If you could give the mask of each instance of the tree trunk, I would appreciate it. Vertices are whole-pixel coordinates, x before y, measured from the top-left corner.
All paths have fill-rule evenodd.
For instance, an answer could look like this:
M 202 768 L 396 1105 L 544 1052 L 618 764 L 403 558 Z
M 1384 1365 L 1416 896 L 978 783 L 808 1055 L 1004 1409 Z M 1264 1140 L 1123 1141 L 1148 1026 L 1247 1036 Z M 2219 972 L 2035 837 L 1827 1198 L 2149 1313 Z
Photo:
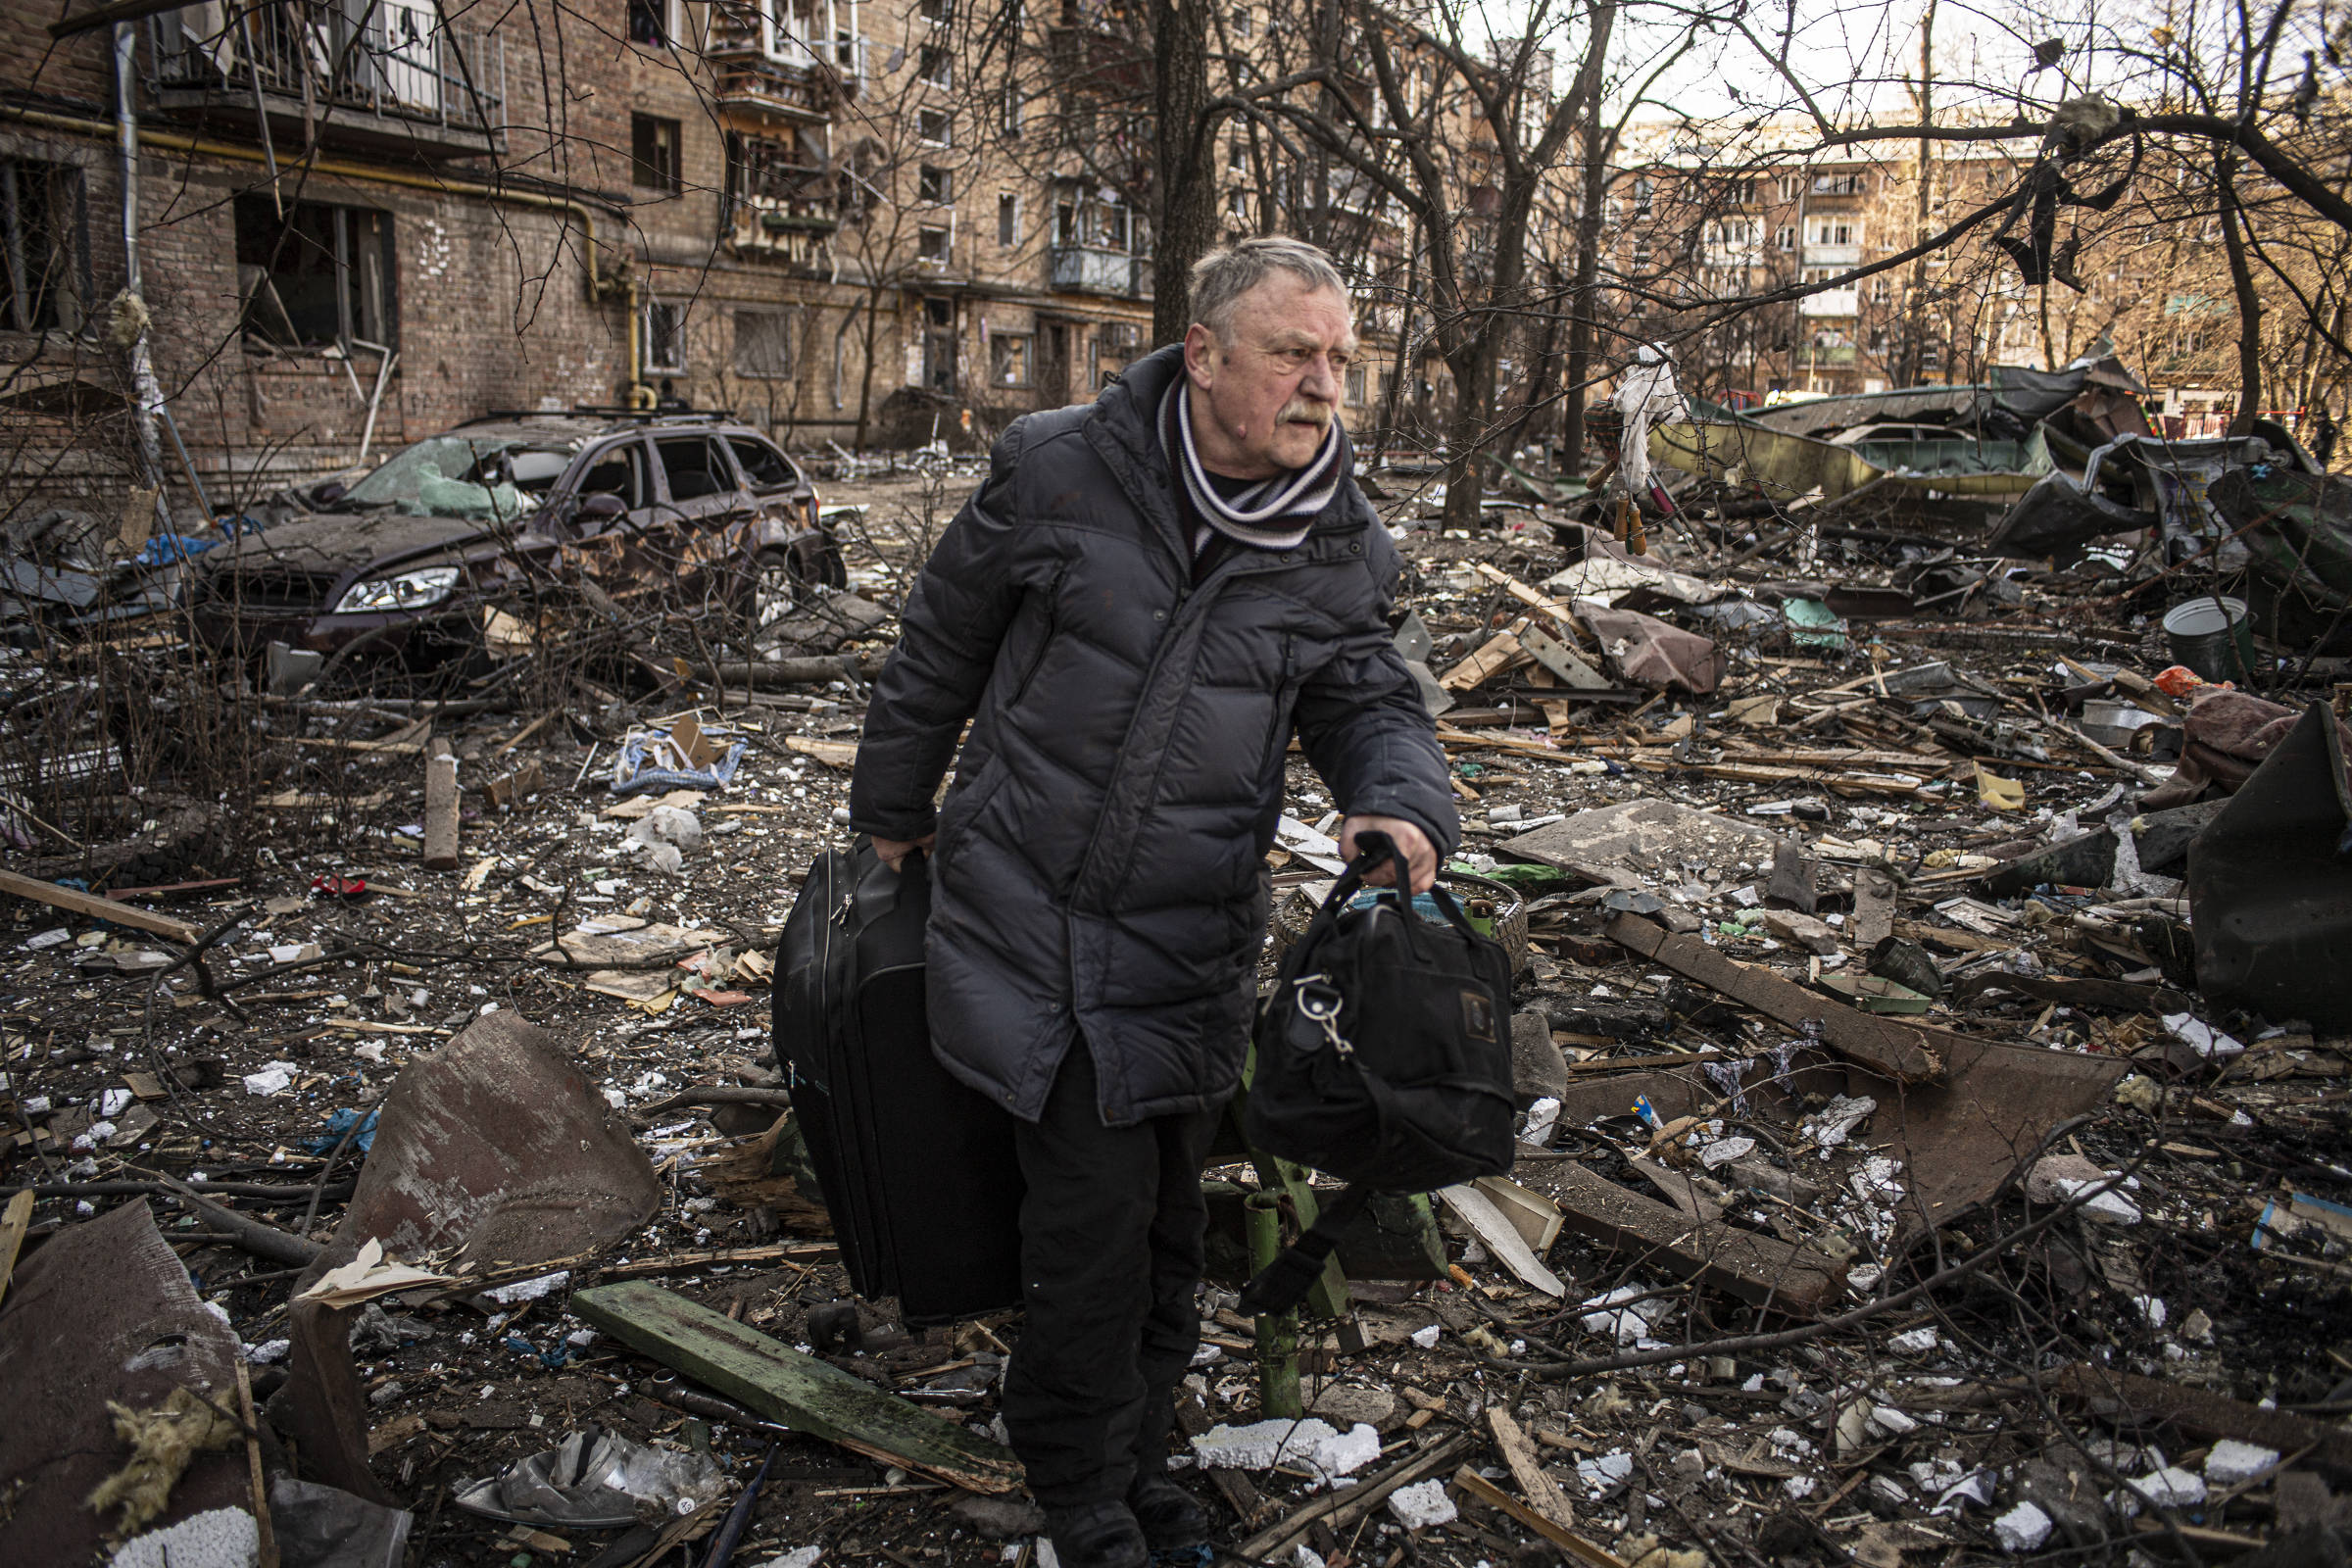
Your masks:
M 1479 455 L 1490 433 L 1490 414 L 1494 407 L 1500 333 L 1498 321 L 1492 317 L 1465 352 L 1447 357 L 1455 385 L 1455 400 L 1446 434 L 1448 453 L 1444 526 L 1448 529 L 1476 530 L 1482 521 L 1484 473 Z
M 1563 466 L 1572 473 L 1583 472 L 1586 436 L 1587 385 L 1592 375 L 1598 308 L 1598 272 L 1601 244 L 1602 211 L 1608 184 L 1608 143 L 1603 130 L 1601 77 L 1615 11 L 1614 3 L 1594 7 L 1592 36 L 1577 88 L 1584 110 L 1582 136 L 1584 161 L 1575 234 L 1574 278 L 1568 305 L 1570 311 L 1562 428 Z
M 879 291 L 870 291 L 864 306 L 863 358 L 856 434 L 856 446 L 861 450 L 867 443 L 870 403 L 875 365 L 875 352 L 879 299 Z
M 1400 401 L 1404 386 L 1410 364 L 1414 310 L 1418 287 L 1422 237 L 1420 216 L 1417 210 L 1412 215 L 1408 240 L 1406 275 L 1402 292 L 1395 363 L 1385 399 L 1372 466 L 1376 469 L 1384 464 L 1387 450 L 1395 440 Z
M 2234 155 L 2225 151 L 2216 156 L 2216 173 L 2222 230 L 2239 318 L 2238 359 L 2240 389 L 2238 408 L 2228 432 L 2232 436 L 2249 435 L 2262 407 L 2263 375 L 2260 359 L 2260 319 L 2263 309 L 2249 266 L 2241 223 L 2242 215 L 2234 185 Z
M 1190 270 L 1214 240 L 1216 181 L 1211 171 L 1213 139 L 1205 109 L 1209 97 L 1205 0 L 1153 0 L 1154 114 L 1153 335 L 1155 347 L 1181 340 L 1192 321 L 1189 294 Z

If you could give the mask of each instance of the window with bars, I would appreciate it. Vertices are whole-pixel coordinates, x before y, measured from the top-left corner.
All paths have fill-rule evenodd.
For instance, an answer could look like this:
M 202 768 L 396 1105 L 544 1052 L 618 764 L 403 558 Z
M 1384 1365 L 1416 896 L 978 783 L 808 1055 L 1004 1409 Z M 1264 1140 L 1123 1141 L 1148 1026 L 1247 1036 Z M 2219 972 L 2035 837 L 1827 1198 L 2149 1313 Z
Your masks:
M 734 366 L 737 373 L 746 377 L 780 378 L 791 376 L 793 366 L 791 350 L 791 318 L 789 312 L 766 310 L 739 310 L 734 313 Z
M 0 329 L 20 331 L 80 330 L 94 292 L 87 238 L 87 198 L 81 170 L 73 166 L 0 159 L 0 238 L 5 240 L 5 268 L 0 270 Z

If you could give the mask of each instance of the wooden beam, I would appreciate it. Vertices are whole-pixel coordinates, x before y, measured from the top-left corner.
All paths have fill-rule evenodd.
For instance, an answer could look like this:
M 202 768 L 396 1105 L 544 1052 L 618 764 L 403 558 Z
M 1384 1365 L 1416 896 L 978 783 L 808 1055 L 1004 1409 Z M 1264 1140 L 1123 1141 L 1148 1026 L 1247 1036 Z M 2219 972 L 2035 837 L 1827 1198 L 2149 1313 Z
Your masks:
M 21 1190 L 10 1199 L 4 1214 L 0 1214 L 0 1301 L 4 1299 L 22 1245 L 25 1237 L 36 1201 L 34 1194 L 29 1190 Z
M 105 920 L 189 945 L 196 943 L 203 934 L 197 926 L 102 897 L 59 886 L 13 872 L 0 871 L 0 891 L 75 914 Z
M 1499 1405 L 1489 1405 L 1487 1412 L 1488 1422 L 1497 1449 L 1531 1509 L 1564 1530 L 1572 1529 L 1575 1521 L 1573 1506 L 1544 1467 L 1535 1447 L 1513 1418 Z
M 1452 1477 L 1452 1484 L 1470 1497 L 1501 1511 L 1555 1545 L 1573 1560 L 1590 1568 L 1629 1568 L 1624 1560 L 1593 1543 L 1541 1515 L 1482 1477 L 1465 1465 Z
M 444 752 L 426 760 L 422 863 L 426 869 L 454 869 L 459 862 L 460 809 L 456 758 Z
M 1955 1044 L 1971 1047 L 1982 1043 L 1930 1028 L 1873 1016 L 1813 992 L 1767 968 L 1742 966 L 1694 938 L 1678 935 L 1638 916 L 1620 914 L 1608 921 L 1605 934 L 1621 945 L 1795 1030 L 1818 1023 L 1823 1042 L 1858 1064 L 1901 1084 L 1934 1081 L 1941 1076 L 1944 1054 Z
M 1541 1177 L 1530 1172 L 1529 1183 L 1561 1204 L 1565 1228 L 1593 1239 L 1645 1264 L 1721 1291 L 1750 1304 L 1768 1306 L 1792 1316 L 1820 1315 L 1843 1299 L 1845 1266 L 1825 1253 L 1726 1224 L 1698 1222 L 1674 1207 L 1616 1185 L 1571 1161 L 1562 1161 Z
M 1022 1485 L 1022 1467 L 1009 1451 L 877 1387 L 652 1283 L 631 1281 L 575 1292 L 569 1306 L 576 1315 L 652 1358 L 726 1395 L 760 1416 L 882 1461 L 983 1494 L 1010 1494 Z

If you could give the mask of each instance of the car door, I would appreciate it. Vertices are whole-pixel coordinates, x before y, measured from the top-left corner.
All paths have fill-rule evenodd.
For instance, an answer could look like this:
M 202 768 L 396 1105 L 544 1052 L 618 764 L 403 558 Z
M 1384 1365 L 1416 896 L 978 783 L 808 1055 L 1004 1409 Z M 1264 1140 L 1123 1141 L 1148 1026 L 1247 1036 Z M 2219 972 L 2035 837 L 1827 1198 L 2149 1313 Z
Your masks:
M 669 555 L 671 575 L 688 597 L 700 595 L 721 579 L 718 570 L 740 552 L 742 524 L 748 514 L 740 481 L 724 443 L 709 431 L 658 434 L 654 439 L 657 476 L 663 489 L 664 548 Z
M 582 466 L 561 527 L 564 557 L 615 600 L 638 597 L 664 587 L 666 579 L 660 550 L 647 548 L 648 536 L 659 538 L 664 531 L 664 508 L 654 479 L 651 454 L 642 438 L 632 435 L 607 442 L 590 453 Z M 617 516 L 600 517 L 584 510 L 584 503 L 597 496 L 617 497 L 624 509 Z

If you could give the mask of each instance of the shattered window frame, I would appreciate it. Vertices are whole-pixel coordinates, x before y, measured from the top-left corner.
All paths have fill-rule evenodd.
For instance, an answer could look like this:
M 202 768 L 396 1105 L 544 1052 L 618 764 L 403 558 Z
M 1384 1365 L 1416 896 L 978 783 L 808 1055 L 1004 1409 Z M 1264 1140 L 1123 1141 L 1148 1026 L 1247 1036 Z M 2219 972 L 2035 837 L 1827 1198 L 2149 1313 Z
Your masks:
M 741 376 L 763 379 L 789 379 L 794 373 L 791 310 L 738 307 L 734 314 L 734 371 Z
M 241 338 L 267 352 L 305 354 L 354 346 L 389 351 L 398 347 L 398 282 L 393 215 L 379 209 L 345 204 L 300 201 L 286 203 L 282 218 L 270 197 L 256 191 L 238 194 L 232 208 Z
M 1035 334 L 1031 332 L 991 331 L 991 385 L 999 388 L 1025 389 L 1035 385 L 1036 375 Z

